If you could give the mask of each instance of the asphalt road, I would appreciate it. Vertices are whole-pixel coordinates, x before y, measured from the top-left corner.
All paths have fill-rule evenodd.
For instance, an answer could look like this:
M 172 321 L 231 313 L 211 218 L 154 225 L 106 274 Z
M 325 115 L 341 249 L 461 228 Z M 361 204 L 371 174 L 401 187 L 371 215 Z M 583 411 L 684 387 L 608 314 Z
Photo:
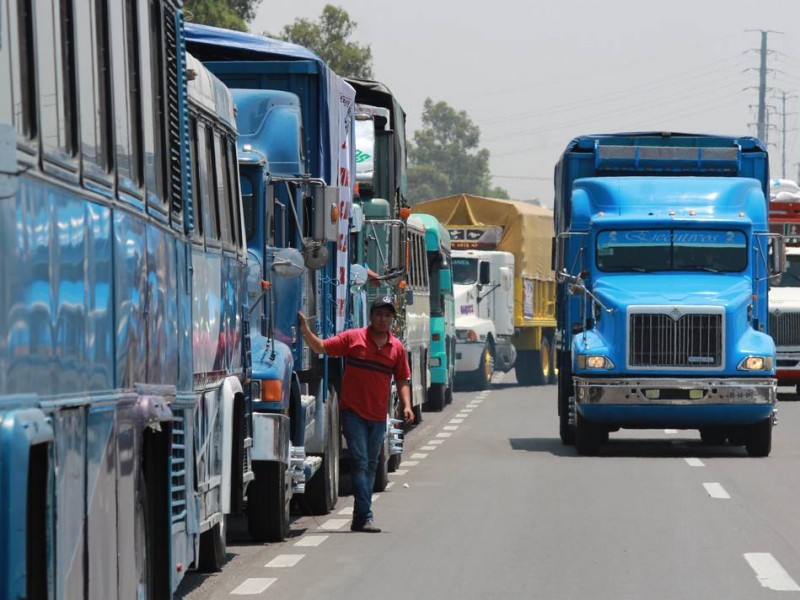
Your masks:
M 782 394 L 770 458 L 749 458 L 741 447 L 702 445 L 696 431 L 649 430 L 612 432 L 609 444 L 595 457 L 581 457 L 559 441 L 555 386 L 523 388 L 516 386 L 513 374 L 498 377 L 491 392 L 459 392 L 442 413 L 424 413 L 425 421 L 407 436 L 403 465 L 373 504 L 381 534 L 350 533 L 349 516 L 353 497 L 344 495 L 333 513 L 325 517 L 296 517 L 288 540 L 280 544 L 259 545 L 248 543 L 242 523 L 229 523 L 228 562 L 219 574 L 187 574 L 176 597 L 194 599 L 218 598 L 345 599 L 353 600 L 531 598 L 553 600 L 727 599 L 800 598 L 800 403 L 794 395 Z

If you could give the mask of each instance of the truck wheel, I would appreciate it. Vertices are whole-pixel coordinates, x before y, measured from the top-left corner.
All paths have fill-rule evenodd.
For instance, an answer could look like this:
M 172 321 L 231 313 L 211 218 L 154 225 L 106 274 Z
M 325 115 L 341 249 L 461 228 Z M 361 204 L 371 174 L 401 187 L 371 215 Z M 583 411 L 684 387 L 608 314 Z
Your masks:
M 198 564 L 198 570 L 202 572 L 217 572 L 221 570 L 226 558 L 225 519 L 224 514 L 222 520 L 213 527 L 201 534 L 200 538 Z
M 491 386 L 491 381 L 494 371 L 494 354 L 491 345 L 487 343 L 482 353 L 478 367 L 473 374 L 473 378 L 476 389 L 480 391 L 489 389 Z
M 537 374 L 537 381 L 536 385 L 547 385 L 550 381 L 553 369 L 553 358 L 549 338 L 542 336 L 541 341 L 541 347 L 539 353 L 539 360 Z
M 428 390 L 427 396 L 426 409 L 431 411 L 438 412 L 442 411 L 446 403 L 445 396 L 446 391 L 445 389 L 445 385 L 440 383 L 433 383 Z
M 535 378 L 534 370 L 532 367 L 538 359 L 535 355 L 535 351 L 525 350 L 518 350 L 515 362 L 515 374 L 518 384 L 522 386 L 530 386 L 535 384 Z
M 749 427 L 748 438 L 745 445 L 749 456 L 754 457 L 765 457 L 769 455 L 771 451 L 773 419 L 771 416 L 766 419 Z
M 282 463 L 269 461 L 255 461 L 252 466 L 255 477 L 249 484 L 247 490 L 248 501 L 246 514 L 248 522 L 248 530 L 252 539 L 258 542 L 281 542 L 288 536 L 290 517 L 291 484 L 287 472 L 287 466 Z
M 702 442 L 707 445 L 723 445 L 728 440 L 725 431 L 720 428 L 708 427 L 710 428 L 701 428 L 699 431 Z
M 339 465 L 341 442 L 341 437 L 339 421 L 338 400 L 335 390 L 330 387 L 326 404 L 325 447 L 322 464 L 317 472 L 306 485 L 305 499 L 313 515 L 325 515 L 330 513 L 335 506 L 338 499 Z
M 550 334 L 547 338 L 549 348 L 550 360 L 550 364 L 551 366 L 547 383 L 553 385 L 558 383 L 558 373 L 557 352 L 553 337 Z
M 608 431 L 604 426 L 593 423 L 587 420 L 578 412 L 574 436 L 575 448 L 579 454 L 589 456 L 596 455 L 599 449 L 608 440 Z

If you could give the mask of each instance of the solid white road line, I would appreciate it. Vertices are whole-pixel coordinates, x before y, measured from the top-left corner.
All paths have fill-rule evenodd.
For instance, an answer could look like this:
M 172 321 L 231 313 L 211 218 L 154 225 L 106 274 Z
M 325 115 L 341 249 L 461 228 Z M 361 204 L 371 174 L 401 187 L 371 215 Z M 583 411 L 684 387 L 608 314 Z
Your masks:
M 293 546 L 304 547 L 316 547 L 329 538 L 329 535 L 306 535 L 296 542 Z
M 710 497 L 720 499 L 730 499 L 730 495 L 724 489 L 721 484 L 713 482 L 709 482 L 707 483 L 703 483 L 703 485 Z
M 745 553 L 744 557 L 756 574 L 757 577 L 762 586 L 776 591 L 800 591 L 800 587 L 789 575 L 778 562 L 770 553 Z
M 306 555 L 302 554 L 295 554 L 291 555 L 287 554 L 283 554 L 277 556 L 264 566 L 266 567 L 273 568 L 285 568 L 294 566 Z
M 666 429 L 665 428 L 664 433 L 669 435 L 673 435 L 678 433 L 678 430 L 674 429 Z
M 262 593 L 264 591 L 278 579 L 275 578 L 248 578 L 241 584 L 231 592 L 231 595 L 254 595 Z
M 697 458 L 687 458 L 685 459 L 684 459 L 689 466 L 696 467 L 704 467 L 705 465 L 702 460 L 701 460 Z

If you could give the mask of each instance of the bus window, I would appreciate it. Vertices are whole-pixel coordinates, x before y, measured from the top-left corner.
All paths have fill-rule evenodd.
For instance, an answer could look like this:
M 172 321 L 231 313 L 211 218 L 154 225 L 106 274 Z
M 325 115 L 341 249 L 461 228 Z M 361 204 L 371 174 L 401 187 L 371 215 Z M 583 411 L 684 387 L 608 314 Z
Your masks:
M 214 153 L 215 193 L 212 200 L 216 206 L 219 224 L 220 238 L 224 245 L 229 247 L 234 243 L 233 234 L 231 230 L 231 217 L 230 212 L 231 200 L 226 167 L 227 159 L 227 153 L 223 150 L 222 136 L 218 133 L 214 133 Z
M 201 136 L 198 147 L 202 152 L 200 163 L 202 167 L 200 175 L 200 180 L 203 185 L 200 196 L 205 218 L 204 228 L 206 241 L 216 246 L 220 238 L 217 213 L 216 190 L 214 155 L 214 134 L 210 127 L 200 126 Z
M 143 146 L 144 160 L 143 164 L 144 182 L 148 198 L 148 204 L 166 213 L 167 205 L 167 193 L 165 183 L 165 160 L 168 153 L 164 140 L 164 85 L 159 66 L 163 63 L 162 34 L 162 25 L 158 5 L 152 0 L 139 0 L 140 8 L 138 12 L 139 30 L 148 43 L 140 44 L 140 73 Z M 180 213 L 183 206 L 179 204 L 176 212 Z
M 191 180 L 192 184 L 191 188 L 192 194 L 193 218 L 193 237 L 202 239 L 204 230 L 203 225 L 204 214 L 202 209 L 201 194 L 202 186 L 201 181 L 203 176 L 200 174 L 203 172 L 199 155 L 199 147 L 200 143 L 198 138 L 199 130 L 199 126 L 195 118 L 190 118 L 189 132 L 190 142 Z
M 110 61 L 107 26 L 108 18 L 106 2 L 99 0 L 74 1 L 76 34 L 75 38 L 78 97 L 79 97 L 80 143 L 81 160 L 84 174 L 103 179 L 109 174 L 111 167 L 111 130 L 112 115 L 110 85 Z
M 38 128 L 36 104 L 36 70 L 34 62 L 34 40 L 33 3 L 29 0 L 9 0 L 7 4 L 8 8 L 8 19 L 3 18 L 2 57 L 8 59 L 10 66 L 10 76 L 5 82 L 1 103 L 3 120 L 14 124 L 16 130 L 20 137 L 31 140 L 38 136 Z M 8 66 L 7 62 L 0 73 L 5 73 Z

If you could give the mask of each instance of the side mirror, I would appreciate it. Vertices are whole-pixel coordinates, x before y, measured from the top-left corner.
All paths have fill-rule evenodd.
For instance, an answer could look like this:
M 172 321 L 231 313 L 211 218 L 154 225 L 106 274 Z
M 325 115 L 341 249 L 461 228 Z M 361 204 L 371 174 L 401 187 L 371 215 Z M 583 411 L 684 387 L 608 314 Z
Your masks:
M 387 262 L 387 266 L 390 271 L 401 271 L 405 266 L 405 246 L 403 243 L 403 236 L 402 223 L 392 223 L 388 225 L 388 237 L 389 253 Z
M 340 188 L 336 187 L 320 186 L 314 187 L 314 214 L 312 236 L 314 240 L 324 243 L 338 240 L 339 198 Z
M 359 264 L 350 264 L 350 285 L 352 286 L 361 287 L 367 282 L 368 278 L 368 274 L 366 268 Z
M 293 248 L 283 248 L 273 252 L 271 270 L 279 277 L 287 279 L 295 279 L 301 276 L 306 270 L 305 261 L 301 253 L 297 250 Z
M 302 252 L 302 256 L 304 260 L 305 267 L 312 271 L 322 268 L 328 261 L 329 254 L 327 248 L 319 242 L 314 240 L 304 242 L 304 248 Z
M 770 280 L 779 278 L 786 269 L 786 259 L 785 240 L 781 234 L 770 234 L 770 247 L 769 276 Z

